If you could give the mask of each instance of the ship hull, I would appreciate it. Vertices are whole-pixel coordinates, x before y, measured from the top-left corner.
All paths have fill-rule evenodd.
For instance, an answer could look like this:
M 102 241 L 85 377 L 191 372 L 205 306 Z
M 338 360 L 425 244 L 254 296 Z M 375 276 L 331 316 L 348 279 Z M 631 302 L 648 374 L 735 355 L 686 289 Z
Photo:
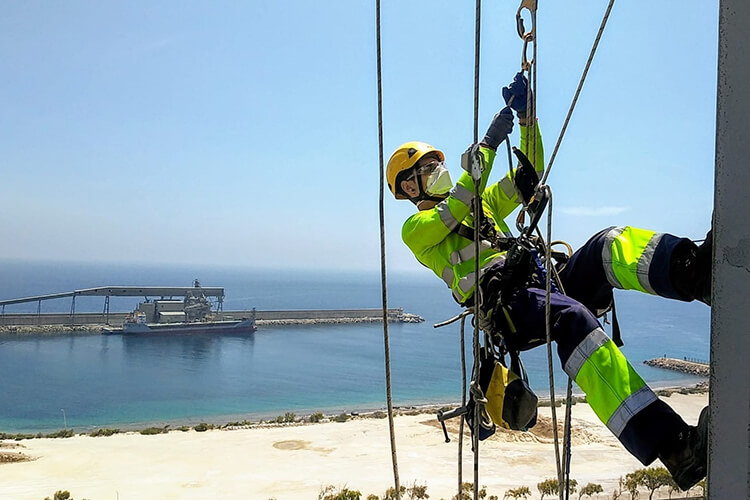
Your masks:
M 199 322 L 191 323 L 165 323 L 157 324 L 135 323 L 127 323 L 120 329 L 107 329 L 101 333 L 110 334 L 137 335 L 182 335 L 189 334 L 246 335 L 254 333 L 256 329 L 253 319 L 244 319 L 233 321 Z

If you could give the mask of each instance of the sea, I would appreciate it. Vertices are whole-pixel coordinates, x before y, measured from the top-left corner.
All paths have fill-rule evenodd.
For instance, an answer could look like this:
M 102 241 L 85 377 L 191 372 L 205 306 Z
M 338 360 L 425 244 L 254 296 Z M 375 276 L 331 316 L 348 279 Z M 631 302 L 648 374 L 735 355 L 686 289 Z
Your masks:
M 169 337 L 64 334 L 49 336 L 0 335 L 0 432 L 15 433 L 50 432 L 66 428 L 85 433 L 102 427 L 128 429 L 266 419 L 293 413 L 298 416 L 319 412 L 334 414 L 375 410 L 386 408 L 384 328 L 381 323 L 263 327 L 251 336 L 192 335 Z M 379 271 L 284 270 L 176 265 L 0 261 L 0 300 L 112 285 L 189 286 L 198 278 L 203 286 L 225 287 L 224 310 L 264 310 L 382 308 L 383 295 Z M 389 272 L 387 276 L 387 306 L 423 316 L 425 322 L 388 325 L 393 404 L 398 407 L 457 403 L 461 401 L 462 382 L 459 322 L 438 329 L 433 326 L 462 312 L 443 283 L 427 272 Z M 708 360 L 709 354 L 710 309 L 703 304 L 678 302 L 635 292 L 616 292 L 617 313 L 625 344 L 622 350 L 641 375 L 653 387 L 693 385 L 706 379 L 643 365 L 644 360 L 662 356 Z M 541 398 L 550 395 L 547 349 L 542 346 L 522 354 L 532 387 Z M 76 312 L 98 312 L 104 309 L 104 297 L 76 298 Z M 69 312 L 72 301 L 68 298 L 42 302 L 42 312 Z M 138 298 L 111 297 L 110 311 L 130 311 L 137 305 Z M 557 397 L 564 396 L 567 380 L 555 355 L 554 386 Z M 472 328 L 468 321 L 465 333 L 467 366 L 471 370 Z M 37 303 L 7 306 L 5 312 L 36 312 Z

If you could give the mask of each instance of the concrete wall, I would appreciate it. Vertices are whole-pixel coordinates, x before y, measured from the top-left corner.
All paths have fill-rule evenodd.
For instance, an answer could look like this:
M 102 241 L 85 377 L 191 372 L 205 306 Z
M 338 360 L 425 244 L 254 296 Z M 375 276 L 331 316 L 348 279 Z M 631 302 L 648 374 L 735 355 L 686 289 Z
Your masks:
M 10 314 L 0 315 L 0 326 L 21 326 L 44 325 L 71 325 L 71 318 L 69 313 L 62 313 L 60 314 Z M 106 318 L 104 314 L 100 313 L 77 313 L 74 317 L 74 325 L 106 324 Z M 109 313 L 109 324 L 116 325 L 120 325 L 125 319 L 127 313 Z
M 750 499 L 750 364 L 747 359 L 750 348 L 748 301 L 750 290 L 750 208 L 747 197 L 750 186 L 750 80 L 750 59 L 747 52 L 750 42 L 750 3 L 746 0 L 721 0 L 719 12 L 719 47 L 717 93 L 716 164 L 714 202 L 714 260 L 710 392 L 711 420 L 709 439 L 709 500 Z

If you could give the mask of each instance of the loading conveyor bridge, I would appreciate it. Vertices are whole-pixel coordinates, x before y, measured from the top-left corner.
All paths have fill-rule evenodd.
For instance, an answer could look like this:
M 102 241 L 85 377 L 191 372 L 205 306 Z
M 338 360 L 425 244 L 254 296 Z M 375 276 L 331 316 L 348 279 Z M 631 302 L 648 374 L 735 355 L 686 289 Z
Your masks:
M 108 318 L 110 297 L 114 296 L 127 297 L 143 297 L 148 301 L 150 297 L 185 297 L 199 292 L 205 296 L 217 298 L 217 311 L 223 311 L 224 287 L 204 287 L 200 286 L 182 287 L 163 286 L 159 287 L 129 286 L 106 286 L 102 287 L 89 288 L 59 293 L 4 300 L 0 300 L 0 314 L 5 314 L 5 306 L 8 305 L 37 302 L 37 315 L 41 314 L 41 301 L 72 297 L 70 315 L 72 325 L 75 314 L 75 299 L 79 296 L 100 296 L 105 297 L 105 301 L 103 314 Z

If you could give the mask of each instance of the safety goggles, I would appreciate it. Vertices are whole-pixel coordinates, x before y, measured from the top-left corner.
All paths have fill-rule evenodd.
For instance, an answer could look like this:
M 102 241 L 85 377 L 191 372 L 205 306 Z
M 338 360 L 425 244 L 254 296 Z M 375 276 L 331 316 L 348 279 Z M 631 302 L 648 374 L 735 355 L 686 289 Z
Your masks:
M 411 181 L 415 180 L 418 175 L 420 176 L 426 173 L 430 173 L 436 169 L 444 165 L 443 161 L 434 160 L 426 164 L 416 167 L 412 168 L 412 172 L 406 180 Z

